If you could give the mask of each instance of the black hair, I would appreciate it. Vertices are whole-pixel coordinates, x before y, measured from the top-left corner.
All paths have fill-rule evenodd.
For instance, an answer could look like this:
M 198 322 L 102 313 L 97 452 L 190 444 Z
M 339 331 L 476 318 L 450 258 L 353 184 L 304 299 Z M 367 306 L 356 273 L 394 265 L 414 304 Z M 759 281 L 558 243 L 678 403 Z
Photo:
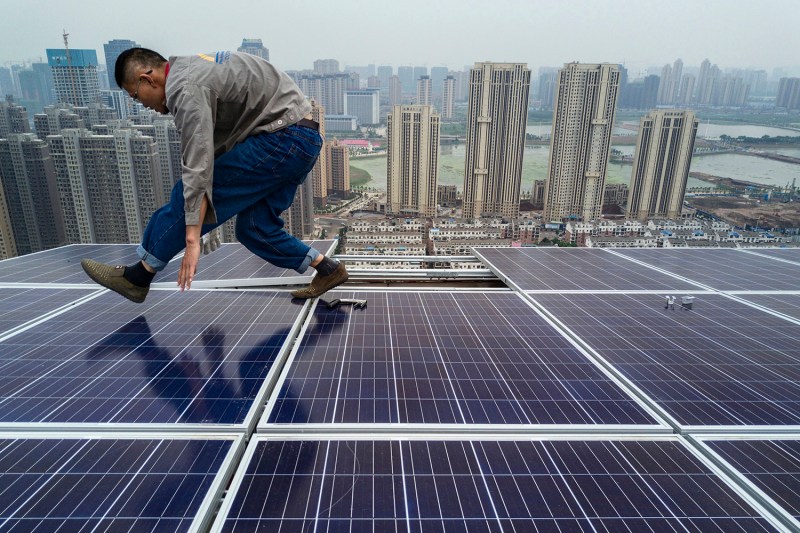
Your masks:
M 160 54 L 152 50 L 145 48 L 131 48 L 121 53 L 117 58 L 115 65 L 115 80 L 118 86 L 122 89 L 122 84 L 125 82 L 132 70 L 136 68 L 157 68 L 168 61 Z

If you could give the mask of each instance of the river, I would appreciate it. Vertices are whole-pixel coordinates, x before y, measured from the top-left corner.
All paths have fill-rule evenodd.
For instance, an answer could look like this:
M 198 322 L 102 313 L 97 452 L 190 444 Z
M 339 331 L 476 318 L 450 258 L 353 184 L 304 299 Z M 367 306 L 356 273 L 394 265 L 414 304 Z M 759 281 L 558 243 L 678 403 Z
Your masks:
M 800 165 L 731 153 L 694 157 L 691 166 L 691 171 L 774 186 L 784 186 L 795 178 L 800 178 Z M 443 145 L 440 150 L 438 183 L 444 185 L 450 184 L 462 189 L 465 158 L 465 145 Z M 549 154 L 549 146 L 534 146 L 525 148 L 523 159 L 522 191 L 530 191 L 535 179 L 546 179 Z M 700 129 L 707 127 L 709 136 L 725 134 L 732 136 L 745 135 L 754 137 L 783 135 L 800 136 L 800 131 L 760 126 L 703 124 Z M 386 156 L 364 159 L 351 159 L 351 165 L 369 173 L 373 179 L 365 185 L 383 190 L 386 186 Z M 629 183 L 632 166 L 609 163 L 606 183 Z M 793 146 L 766 149 L 769 151 L 800 158 L 800 148 Z M 551 126 L 547 124 L 532 124 L 527 127 L 527 132 L 538 135 L 545 131 L 549 136 Z M 709 183 L 689 177 L 688 187 L 708 187 Z M 611 146 L 625 154 L 632 154 L 636 147 L 632 145 Z M 615 128 L 615 133 L 636 134 L 621 128 Z

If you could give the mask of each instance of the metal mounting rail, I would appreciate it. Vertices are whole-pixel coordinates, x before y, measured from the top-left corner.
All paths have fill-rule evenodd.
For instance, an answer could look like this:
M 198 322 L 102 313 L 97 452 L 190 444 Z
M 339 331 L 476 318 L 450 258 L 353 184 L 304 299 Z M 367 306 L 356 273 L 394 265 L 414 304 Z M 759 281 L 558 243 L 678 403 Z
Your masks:
M 350 261 L 376 262 L 395 261 L 418 262 L 464 262 L 473 263 L 480 262 L 479 259 L 473 256 L 432 256 L 402 255 L 344 255 L 338 254 L 334 256 L 338 260 L 347 262 Z

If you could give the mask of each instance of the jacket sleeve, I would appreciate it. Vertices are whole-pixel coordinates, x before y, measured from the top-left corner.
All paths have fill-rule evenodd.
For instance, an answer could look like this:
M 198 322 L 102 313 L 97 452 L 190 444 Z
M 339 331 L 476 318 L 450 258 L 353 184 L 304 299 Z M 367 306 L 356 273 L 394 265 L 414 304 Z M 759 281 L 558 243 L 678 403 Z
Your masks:
M 214 151 L 213 136 L 216 112 L 216 99 L 208 88 L 187 83 L 177 97 L 173 111 L 176 124 L 180 131 L 182 150 L 182 178 L 184 190 L 185 212 L 185 225 L 195 225 L 200 223 L 201 200 L 204 195 L 208 197 L 208 206 L 204 223 L 217 222 L 212 203 L 212 183 L 214 159 Z

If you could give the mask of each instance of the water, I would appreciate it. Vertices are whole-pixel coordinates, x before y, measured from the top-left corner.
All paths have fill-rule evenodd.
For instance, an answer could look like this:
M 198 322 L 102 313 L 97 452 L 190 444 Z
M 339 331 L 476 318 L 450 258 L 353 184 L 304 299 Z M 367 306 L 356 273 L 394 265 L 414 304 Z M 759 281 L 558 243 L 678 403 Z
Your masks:
M 721 135 L 727 135 L 734 138 L 741 136 L 759 138 L 765 135 L 773 137 L 782 136 L 800 137 L 800 130 L 756 125 L 716 124 L 701 121 L 698 127 L 697 137 L 711 139 L 719 139 Z M 622 124 L 639 126 L 639 121 L 624 121 Z M 636 134 L 637 132 L 628 130 L 628 133 Z M 617 134 L 617 128 L 615 128 L 615 134 Z
M 438 185 L 456 185 L 459 191 L 463 189 L 465 158 L 466 150 L 464 144 L 451 147 L 443 146 L 439 158 L 439 166 Z M 544 180 L 547 174 L 549 154 L 549 146 L 526 147 L 523 157 L 523 170 L 521 186 L 522 191 L 532 191 L 534 181 L 538 179 Z M 387 160 L 385 156 L 366 159 L 350 159 L 351 166 L 365 170 L 371 175 L 373 179 L 365 186 L 382 190 L 386 189 L 387 170 L 386 168 Z M 608 167 L 606 183 L 629 183 L 632 169 L 631 165 L 623 165 L 610 163 Z M 689 177 L 688 187 L 709 187 L 708 183 Z M 634 146 L 622 146 L 616 147 L 624 153 L 633 153 Z M 756 161 L 772 162 L 763 158 Z M 714 157 L 726 157 L 722 155 Z

